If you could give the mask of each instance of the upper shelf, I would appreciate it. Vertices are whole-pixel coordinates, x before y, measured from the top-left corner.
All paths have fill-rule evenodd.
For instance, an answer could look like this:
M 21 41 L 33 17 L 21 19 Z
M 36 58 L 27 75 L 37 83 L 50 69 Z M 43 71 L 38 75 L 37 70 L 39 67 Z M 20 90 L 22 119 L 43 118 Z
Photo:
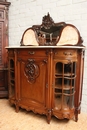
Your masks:
M 67 46 L 65 45 L 72 46 L 82 46 L 82 43 L 83 41 L 78 30 L 74 25 L 70 24 L 66 24 L 65 22 L 55 23 L 54 22 L 52 18 L 50 16 L 48 12 L 47 16 L 45 15 L 42 20 L 42 24 L 40 25 L 33 25 L 32 27 L 25 30 L 22 36 L 21 43 L 22 46 L 26 46 L 30 45 L 37 46 Z

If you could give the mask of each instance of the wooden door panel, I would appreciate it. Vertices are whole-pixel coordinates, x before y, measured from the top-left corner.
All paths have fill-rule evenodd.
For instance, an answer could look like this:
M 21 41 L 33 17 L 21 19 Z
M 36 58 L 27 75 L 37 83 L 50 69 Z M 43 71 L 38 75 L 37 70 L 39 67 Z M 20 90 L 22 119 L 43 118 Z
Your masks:
M 45 91 L 46 81 L 47 67 L 47 63 L 43 61 L 48 59 L 39 58 L 41 59 L 31 59 L 31 58 L 26 60 L 22 59 L 20 59 L 22 60 L 18 62 L 19 69 L 18 71 L 20 78 L 19 77 L 20 81 L 19 80 L 17 81 L 21 83 L 20 84 L 19 88 L 20 92 L 19 98 L 22 100 L 19 100 L 23 103 L 30 104 L 30 103 L 33 104 L 41 106 L 41 105 L 45 105 L 45 93 L 46 89 Z M 35 73 L 35 68 L 36 70 L 38 67 L 38 71 L 37 69 L 36 72 Z M 27 68 L 26 70 L 26 66 L 28 66 Z

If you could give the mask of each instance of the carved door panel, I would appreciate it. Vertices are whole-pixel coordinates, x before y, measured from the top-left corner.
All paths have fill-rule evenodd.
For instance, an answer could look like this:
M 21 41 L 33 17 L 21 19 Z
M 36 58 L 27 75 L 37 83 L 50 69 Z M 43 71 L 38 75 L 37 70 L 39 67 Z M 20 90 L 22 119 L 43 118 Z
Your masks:
M 38 112 L 44 113 L 46 108 L 46 92 L 47 76 L 47 59 L 43 57 L 44 58 L 39 57 L 41 58 L 28 57 L 30 58 L 27 57 L 25 60 L 25 56 L 24 58 L 23 55 L 21 59 L 18 59 L 18 90 L 19 88 L 18 92 L 20 92 L 18 96 L 19 101 L 20 105 L 21 106 L 22 106 L 29 110 L 29 109 L 34 111 L 36 112 L 40 111 Z

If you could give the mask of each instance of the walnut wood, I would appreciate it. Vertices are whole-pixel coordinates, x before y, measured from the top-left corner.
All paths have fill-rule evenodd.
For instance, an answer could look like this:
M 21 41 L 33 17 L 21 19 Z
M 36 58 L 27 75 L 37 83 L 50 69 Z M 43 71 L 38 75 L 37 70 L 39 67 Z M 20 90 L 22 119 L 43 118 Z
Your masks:
M 41 25 L 35 25 L 28 29 L 24 32 L 22 37 L 21 44 L 23 46 L 15 47 L 7 47 L 8 51 L 8 55 L 9 77 L 9 100 L 11 104 L 15 104 L 16 108 L 16 112 L 18 112 L 20 107 L 26 109 L 27 111 L 31 111 L 31 110 L 35 113 L 43 114 L 47 116 L 47 122 L 50 123 L 51 117 L 54 116 L 58 118 L 59 119 L 63 119 L 65 118 L 70 119 L 75 118 L 75 121 L 79 120 L 78 119 L 78 114 L 80 113 L 81 109 L 82 89 L 83 81 L 84 59 L 84 51 L 85 47 L 82 44 L 82 40 L 79 31 L 73 25 L 67 24 L 63 22 L 59 23 L 55 23 L 52 19 L 49 14 L 48 15 L 43 17 Z M 74 30 L 75 35 L 74 40 L 72 37 L 74 34 L 72 36 L 72 31 L 70 37 L 69 36 L 69 35 L 66 36 L 66 30 L 70 30 L 71 30 L 75 29 Z M 65 46 L 62 43 L 62 47 L 61 44 L 64 40 L 68 41 L 66 37 L 72 38 L 66 43 L 70 43 L 72 39 L 72 43 L 71 45 Z M 56 35 L 53 34 L 53 37 L 47 37 L 52 35 L 50 34 L 52 33 L 56 33 L 54 32 L 57 31 Z M 38 33 L 42 33 L 46 36 L 46 40 L 41 34 Z M 32 46 L 27 46 L 30 42 Z M 26 45 L 26 47 L 24 43 L 24 39 L 25 39 Z M 58 34 L 59 39 L 58 41 L 57 36 Z M 69 32 L 67 31 L 67 35 Z M 58 42 L 60 42 L 59 46 Z
M 8 51 L 9 69 L 9 100 L 11 104 L 15 104 L 16 108 L 16 112 L 18 112 L 20 107 L 25 109 L 28 111 L 32 110 L 35 113 L 43 114 L 47 116 L 47 122 L 50 123 L 51 117 L 54 116 L 58 118 L 59 119 L 65 119 L 63 118 L 71 119 L 75 117 L 75 121 L 79 120 L 78 119 L 78 115 L 80 111 L 81 107 L 82 86 L 83 73 L 84 63 L 84 47 L 80 48 L 72 47 L 63 47 L 56 48 L 52 47 L 47 48 L 47 47 L 40 48 L 28 47 L 25 48 L 21 47 L 17 48 L 15 47 L 11 48 L 7 47 Z M 55 67 L 57 62 L 61 62 L 65 64 L 71 62 L 76 62 L 76 76 L 75 87 L 75 92 L 71 95 L 74 95 L 74 100 L 70 102 L 74 104 L 74 105 L 73 109 L 67 106 L 67 108 L 65 102 L 63 105 L 62 98 L 56 105 L 55 102 L 55 87 L 56 89 L 55 82 Z M 62 92 L 63 90 L 70 90 L 69 86 L 65 86 L 68 88 L 62 88 Z M 69 73 L 67 74 L 63 72 L 63 75 L 70 75 Z M 63 108 L 61 108 L 60 110 L 61 104 Z M 60 68 L 58 69 L 61 69 L 61 65 Z M 68 95 L 67 93 L 66 96 Z

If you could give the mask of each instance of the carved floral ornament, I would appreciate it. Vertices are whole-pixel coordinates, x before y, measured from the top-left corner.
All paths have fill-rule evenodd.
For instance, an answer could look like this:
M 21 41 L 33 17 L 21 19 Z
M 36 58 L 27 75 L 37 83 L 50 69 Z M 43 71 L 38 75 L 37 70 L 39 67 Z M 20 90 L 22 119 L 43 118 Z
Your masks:
M 36 79 L 39 75 L 39 68 L 37 64 L 36 64 L 34 59 L 28 59 L 25 65 L 25 67 L 24 71 L 25 75 L 30 83 L 34 83 L 36 80 Z
M 44 16 L 42 20 L 42 24 L 40 25 L 34 25 L 30 28 L 26 29 L 24 33 L 23 34 L 21 42 L 21 45 L 25 45 L 25 46 L 29 45 L 40 46 L 54 46 L 69 45 L 82 45 L 82 41 L 83 42 L 79 32 L 77 28 L 74 25 L 70 24 L 66 24 L 65 22 L 55 23 L 54 22 L 52 18 L 51 19 L 49 12 L 48 14 Z

